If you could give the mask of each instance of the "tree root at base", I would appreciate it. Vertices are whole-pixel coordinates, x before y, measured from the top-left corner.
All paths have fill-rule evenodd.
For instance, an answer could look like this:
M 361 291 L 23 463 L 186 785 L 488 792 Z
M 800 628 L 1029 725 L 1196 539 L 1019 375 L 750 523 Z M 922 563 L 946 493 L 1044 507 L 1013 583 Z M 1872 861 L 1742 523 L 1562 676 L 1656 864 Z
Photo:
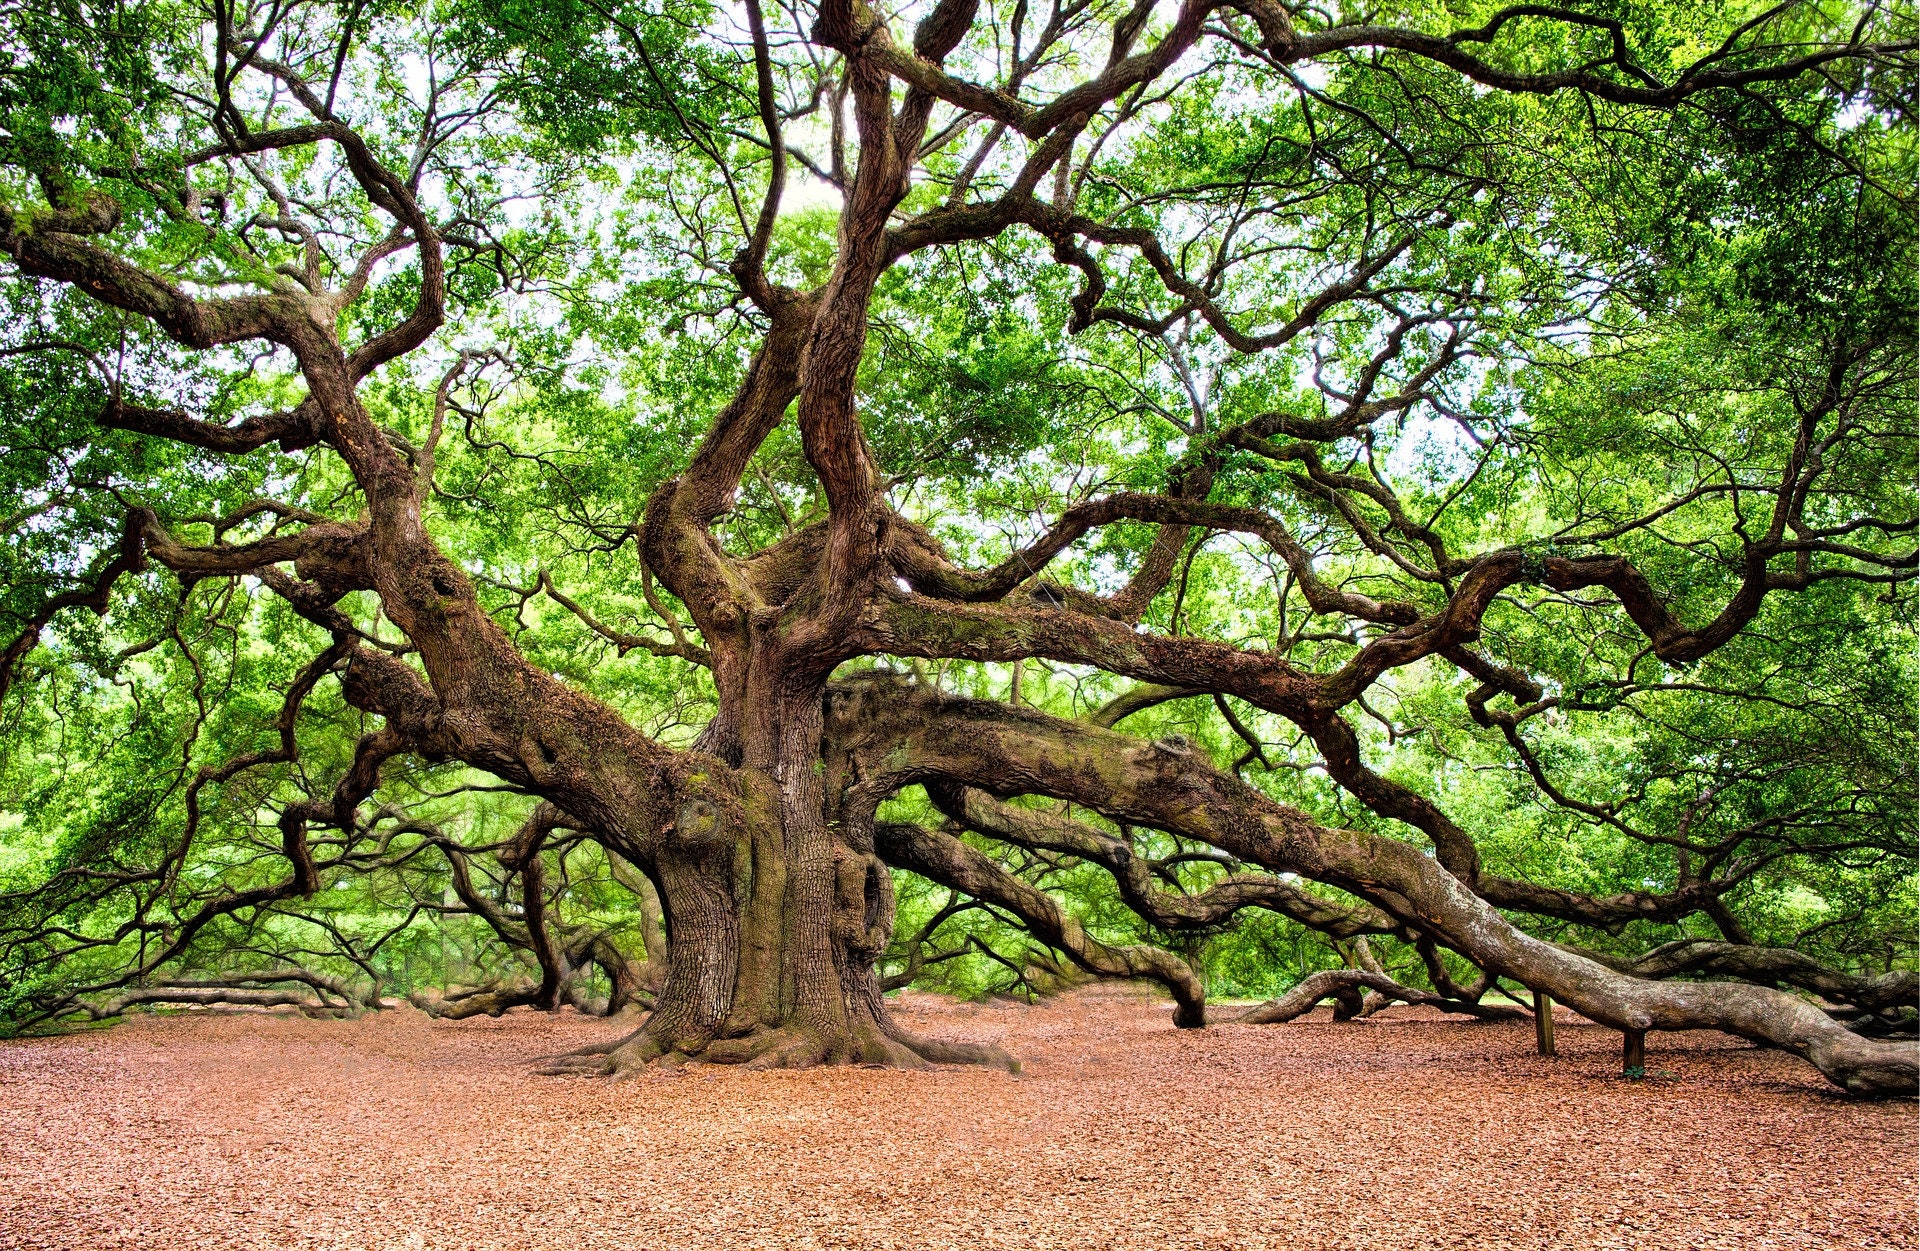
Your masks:
M 1019 1061 L 997 1046 L 921 1037 L 896 1027 L 885 1030 L 868 1026 L 836 1037 L 800 1025 L 770 1028 L 764 1027 L 734 1038 L 664 1040 L 654 1037 L 646 1027 L 624 1036 L 542 1058 L 533 1071 L 539 1075 L 629 1078 L 648 1073 L 673 1073 L 688 1064 L 736 1065 L 751 1070 L 790 1069 L 844 1065 L 923 1070 L 939 1065 L 979 1065 L 1019 1074 Z

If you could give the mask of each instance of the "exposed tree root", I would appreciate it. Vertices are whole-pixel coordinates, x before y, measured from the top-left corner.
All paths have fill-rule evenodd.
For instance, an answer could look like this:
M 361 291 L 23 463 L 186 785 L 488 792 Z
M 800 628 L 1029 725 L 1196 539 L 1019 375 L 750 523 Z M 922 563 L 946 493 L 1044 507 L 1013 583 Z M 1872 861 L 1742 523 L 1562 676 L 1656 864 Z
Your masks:
M 869 1026 L 836 1038 L 798 1025 L 758 1029 L 740 1037 L 672 1042 L 657 1038 L 646 1025 L 632 1033 L 546 1058 L 533 1070 L 540 1075 L 628 1078 L 648 1072 L 671 1072 L 689 1064 L 737 1065 L 749 1070 L 796 1069 L 828 1065 L 855 1065 L 920 1070 L 936 1065 L 980 1065 L 1018 1074 L 1020 1063 L 1006 1051 L 991 1045 L 925 1038 L 890 1024 L 885 1029 Z
M 607 1076 L 630 1075 L 665 1054 L 644 1026 L 627 1034 L 554 1055 L 540 1057 L 534 1070 L 536 1074 L 550 1076 Z
M 922 1037 L 900 1029 L 895 1026 L 897 1038 L 931 1064 L 976 1065 L 997 1068 L 1017 1076 L 1021 1071 L 1021 1065 L 1018 1059 L 998 1046 Z

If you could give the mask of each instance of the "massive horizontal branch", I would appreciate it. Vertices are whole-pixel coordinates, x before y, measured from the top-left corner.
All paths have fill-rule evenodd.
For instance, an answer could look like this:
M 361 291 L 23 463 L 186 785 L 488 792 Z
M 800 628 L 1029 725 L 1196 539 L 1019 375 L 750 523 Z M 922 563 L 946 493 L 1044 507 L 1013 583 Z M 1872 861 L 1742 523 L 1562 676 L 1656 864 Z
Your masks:
M 87 1012 L 96 1020 L 122 1014 L 132 1005 L 168 1003 L 190 1005 L 296 1006 L 308 1011 L 339 1014 L 379 1006 L 340 980 L 299 967 L 211 973 L 162 979 L 120 992 L 106 999 L 86 1003 Z M 309 990 L 259 989 L 290 984 L 304 986 Z
M 122 992 L 109 999 L 86 1005 L 87 1013 L 97 1021 L 124 1014 L 130 1007 L 153 1004 L 169 1004 L 206 1007 L 215 1005 L 258 1007 L 294 1006 L 311 1014 L 348 1015 L 356 1010 L 351 1003 L 338 1004 L 304 991 L 284 989 L 252 989 L 239 986 L 227 987 L 186 987 L 161 985 L 139 988 Z
M 366 526 L 361 523 L 318 522 L 296 531 L 235 545 L 196 546 L 179 542 L 150 510 L 137 510 L 134 519 L 144 537 L 148 553 L 156 562 L 188 578 L 253 574 L 266 567 L 292 561 L 303 580 L 323 585 L 335 598 L 349 591 L 373 586 Z
M 1171 931 L 1221 925 L 1243 908 L 1258 907 L 1279 913 L 1309 928 L 1343 939 L 1368 934 L 1404 934 L 1404 926 L 1374 908 L 1345 905 L 1321 898 L 1295 884 L 1266 874 L 1232 873 L 1197 894 L 1174 893 L 1155 886 L 1152 864 L 1137 854 L 1128 840 L 1058 813 L 1013 806 L 996 800 L 977 788 L 929 783 L 926 791 L 943 813 L 969 829 L 1019 846 L 1074 855 L 1100 865 L 1112 875 L 1126 904 L 1152 924 Z
M 1596 956 L 1615 967 L 1639 977 L 1663 978 L 1698 974 L 1719 977 L 1730 977 L 1762 984 L 1782 984 L 1809 991 L 1835 1004 L 1849 1004 L 1871 1013 L 1915 1005 L 1920 996 L 1920 975 L 1910 969 L 1892 971 L 1874 976 L 1853 975 L 1826 965 L 1798 950 L 1695 939 L 1685 939 L 1665 944 L 1633 960 Z
M 19 210 L 0 203 L 0 252 L 9 256 L 22 273 L 66 282 L 104 303 L 148 318 L 182 345 L 202 349 L 254 339 L 288 343 L 308 336 L 291 331 L 304 317 L 298 298 L 286 293 L 198 299 L 186 293 L 179 285 L 146 270 L 89 241 L 89 237 L 110 234 L 121 222 L 120 204 L 102 192 L 89 192 L 81 209 L 66 212 Z
M 102 426 L 156 436 L 222 454 L 233 455 L 248 453 L 270 442 L 277 442 L 284 451 L 294 451 L 317 444 L 324 436 L 319 406 L 309 399 L 293 409 L 264 416 L 249 417 L 228 427 L 193 418 L 179 411 L 138 406 L 116 399 L 105 408 L 98 420 Z
M 925 560 L 899 566 L 916 592 L 977 603 L 1002 599 L 1018 585 L 1035 577 L 1067 547 L 1093 529 L 1126 519 L 1255 535 L 1268 543 L 1294 572 L 1302 593 L 1314 611 L 1331 614 L 1341 613 L 1364 620 L 1408 626 L 1419 619 L 1419 609 L 1407 604 L 1384 603 L 1368 596 L 1332 587 L 1320 578 L 1313 559 L 1279 520 L 1259 510 L 1171 497 L 1128 493 L 1108 496 L 1074 506 L 1063 513 L 1046 534 L 989 570 L 975 571 L 935 565 Z M 894 550 L 907 557 L 919 555 L 920 548 L 903 546 Z
M 1432 1007 L 1451 1014 L 1468 1015 L 1483 1020 L 1524 1020 L 1530 1015 L 1522 1009 L 1507 1005 L 1491 1005 L 1459 999 L 1402 984 L 1386 973 L 1352 968 L 1320 971 L 1310 974 L 1280 998 L 1256 1006 L 1230 1020 L 1239 1024 L 1276 1024 L 1290 1021 L 1309 1012 L 1330 997 L 1343 1000 L 1342 1015 L 1353 1015 L 1359 990 L 1368 988 L 1391 1000 Z
M 1627 1031 L 1715 1028 L 1769 1043 L 1803 1056 L 1838 1084 L 1859 1092 L 1910 1093 L 1920 1072 L 1920 1048 L 1866 1041 L 1835 1024 L 1823 1011 L 1793 995 L 1757 986 L 1720 982 L 1657 982 L 1631 977 L 1527 935 L 1418 848 L 1382 836 L 1323 827 L 1306 814 L 1276 803 L 1178 744 L 1153 743 L 1007 706 L 953 698 L 889 678 L 836 686 L 829 706 L 829 730 L 836 749 L 856 761 L 860 787 L 871 791 L 935 778 L 970 785 L 1002 797 L 1033 793 L 1065 799 L 1107 816 L 1204 842 L 1276 872 L 1291 872 L 1349 891 L 1465 955 L 1487 971 L 1544 991 L 1596 1021 Z

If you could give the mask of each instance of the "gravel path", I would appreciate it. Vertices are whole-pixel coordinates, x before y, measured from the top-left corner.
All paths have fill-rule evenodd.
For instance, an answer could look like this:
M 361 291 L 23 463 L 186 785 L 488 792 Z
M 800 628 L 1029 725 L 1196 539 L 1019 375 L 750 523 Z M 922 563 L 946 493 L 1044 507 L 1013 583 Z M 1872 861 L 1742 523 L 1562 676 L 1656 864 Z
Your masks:
M 1340 1025 L 1319 1015 L 1283 1026 L 1171 1030 L 1166 1005 L 1099 987 L 1037 1007 L 960 1005 L 912 996 L 902 1014 L 915 1029 L 1002 1043 L 1028 1062 L 1026 1078 L 966 1069 L 917 1074 L 863 1069 L 761 1074 L 716 1069 L 623 1083 L 530 1076 L 529 1058 L 607 1036 L 604 1021 L 518 1012 L 497 1021 L 432 1022 L 412 1011 L 342 1024 L 250 1013 L 139 1019 L 107 1032 L 0 1044 L 0 1248 L 521 1248 L 1283 1248 L 1915 1248 L 1916 1107 L 1848 1103 L 1801 1063 L 1714 1035 L 1651 1035 L 1648 1082 L 1618 1079 L 1618 1034 L 1565 1022 L 1557 1062 L 1533 1056 L 1530 1026 L 1455 1024 L 1413 1008 Z

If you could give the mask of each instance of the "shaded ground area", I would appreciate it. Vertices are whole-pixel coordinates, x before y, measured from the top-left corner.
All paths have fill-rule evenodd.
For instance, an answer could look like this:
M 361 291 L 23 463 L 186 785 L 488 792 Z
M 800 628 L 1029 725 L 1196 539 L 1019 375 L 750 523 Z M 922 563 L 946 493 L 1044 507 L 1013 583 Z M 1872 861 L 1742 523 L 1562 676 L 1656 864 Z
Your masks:
M 863 1069 L 756 1074 L 714 1069 L 623 1083 L 530 1076 L 528 1058 L 607 1036 L 604 1021 L 520 1012 L 497 1021 L 431 1022 L 415 1012 L 340 1023 L 243 1014 L 137 1020 L 110 1032 L 0 1044 L 0 1248 L 947 1248 L 1866 1248 L 1915 1246 L 1915 1107 L 1848 1103 L 1800 1062 L 1713 1035 L 1651 1035 L 1647 1083 L 1618 1079 L 1618 1034 L 1564 1022 L 1557 1062 L 1534 1057 L 1530 1026 L 1454 1024 L 1414 1008 L 1366 1020 L 1174 1032 L 1165 1004 L 1098 987 L 1039 1007 L 959 1005 L 913 996 L 902 1014 L 914 1029 L 1004 1044 L 1028 1063 L 1027 1077 L 958 1069 L 921 1074 Z

